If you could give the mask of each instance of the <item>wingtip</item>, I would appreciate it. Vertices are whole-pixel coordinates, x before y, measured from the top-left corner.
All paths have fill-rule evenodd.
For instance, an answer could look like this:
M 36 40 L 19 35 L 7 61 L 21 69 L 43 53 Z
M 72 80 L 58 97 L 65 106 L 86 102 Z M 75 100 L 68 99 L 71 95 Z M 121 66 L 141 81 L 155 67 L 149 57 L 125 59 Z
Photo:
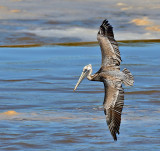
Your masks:
M 116 140 L 117 142 L 117 138 L 116 134 L 114 135 L 112 135 L 115 142 Z
M 107 19 L 105 19 L 104 21 L 103 19 L 102 25 L 101 23 L 100 28 L 98 34 L 102 35 L 103 36 L 107 36 L 114 37 L 112 29 L 114 28 L 112 27 Z
M 117 138 L 114 138 L 115 143 L 117 140 Z
M 104 19 L 102 23 L 103 24 L 104 23 L 108 23 L 108 20 L 106 19 Z
M 108 27 L 108 26 L 112 27 L 107 19 L 103 20 L 101 27 L 102 26 L 104 26 Z

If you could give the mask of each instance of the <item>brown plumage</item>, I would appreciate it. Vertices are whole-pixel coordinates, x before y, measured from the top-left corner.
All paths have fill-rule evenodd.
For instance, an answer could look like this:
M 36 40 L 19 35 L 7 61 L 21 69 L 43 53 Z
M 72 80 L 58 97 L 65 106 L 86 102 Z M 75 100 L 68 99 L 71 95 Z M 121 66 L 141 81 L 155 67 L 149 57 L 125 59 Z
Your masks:
M 126 68 L 121 71 L 120 70 L 120 64 L 122 60 L 121 59 L 120 52 L 118 46 L 118 44 L 114 38 L 113 29 L 113 27 L 109 24 L 107 20 L 104 20 L 101 25 L 99 31 L 97 35 L 97 39 L 99 43 L 101 50 L 102 59 L 101 68 L 94 75 L 90 75 L 92 74 L 92 68 L 91 64 L 88 65 L 83 68 L 83 71 L 76 85 L 74 90 L 77 90 L 76 89 L 83 79 L 86 77 L 91 81 L 99 81 L 104 83 L 104 87 L 105 93 L 103 105 L 104 109 L 104 112 L 106 116 L 106 121 L 112 136 L 114 140 L 117 140 L 117 135 L 115 134 L 119 134 L 120 125 L 121 121 L 121 115 L 124 103 L 124 91 L 122 87 L 122 83 L 123 83 L 127 86 L 129 86 L 133 85 L 134 81 L 133 77 L 129 70 L 126 69 Z

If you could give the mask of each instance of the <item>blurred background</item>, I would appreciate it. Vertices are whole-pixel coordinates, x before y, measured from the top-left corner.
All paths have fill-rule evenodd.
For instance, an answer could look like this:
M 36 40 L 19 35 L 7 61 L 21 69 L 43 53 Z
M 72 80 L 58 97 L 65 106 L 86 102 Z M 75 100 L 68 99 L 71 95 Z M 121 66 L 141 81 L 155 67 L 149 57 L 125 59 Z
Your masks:
M 113 1 L 105 0 L 60 0 L 16 0 L 0 0 L 0 45 L 27 44 L 35 44 L 41 43 L 41 44 L 70 42 L 91 41 L 96 41 L 96 37 L 97 31 L 103 19 L 108 19 L 113 26 L 116 33 L 115 35 L 117 40 L 124 40 L 147 39 L 160 39 L 160 23 L 159 14 L 160 4 L 159 0 L 143 0 L 141 1 L 137 0 L 131 1 L 133 0 L 111 0 Z

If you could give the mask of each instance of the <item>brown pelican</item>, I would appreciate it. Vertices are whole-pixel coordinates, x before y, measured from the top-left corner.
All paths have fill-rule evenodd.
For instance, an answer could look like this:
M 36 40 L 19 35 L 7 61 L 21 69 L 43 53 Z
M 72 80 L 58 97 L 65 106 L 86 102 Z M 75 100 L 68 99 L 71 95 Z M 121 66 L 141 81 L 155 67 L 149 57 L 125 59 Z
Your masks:
M 101 50 L 102 59 L 101 68 L 94 75 L 90 75 L 92 74 L 92 68 L 91 64 L 87 65 L 83 68 L 83 71 L 74 89 L 74 91 L 76 90 L 78 86 L 86 76 L 88 80 L 93 81 L 99 81 L 104 83 L 104 87 L 105 93 L 103 105 L 104 109 L 104 112 L 106 116 L 106 121 L 109 128 L 110 132 L 113 137 L 114 140 L 117 140 L 117 135 L 116 137 L 117 132 L 119 134 L 120 125 L 121 121 L 121 113 L 123 108 L 124 102 L 124 91 L 122 87 L 122 83 L 123 83 L 127 86 L 132 86 L 134 82 L 133 76 L 132 75 L 128 69 L 123 69 L 123 71 L 120 71 L 121 56 L 118 48 L 118 44 L 114 38 L 113 29 L 113 27 L 109 24 L 107 20 L 104 20 L 101 25 L 99 29 L 99 31 L 97 35 L 97 39 L 99 43 Z

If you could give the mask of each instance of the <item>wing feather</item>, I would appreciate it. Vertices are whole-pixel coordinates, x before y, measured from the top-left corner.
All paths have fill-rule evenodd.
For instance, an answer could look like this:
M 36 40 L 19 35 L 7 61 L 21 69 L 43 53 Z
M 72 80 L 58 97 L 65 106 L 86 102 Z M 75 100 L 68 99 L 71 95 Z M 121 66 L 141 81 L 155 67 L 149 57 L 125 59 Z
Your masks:
M 121 115 L 124 103 L 124 92 L 122 86 L 122 82 L 120 85 L 119 82 L 120 81 L 108 81 L 107 78 L 104 82 L 105 92 L 104 102 L 103 104 L 104 108 L 104 112 L 106 116 L 106 121 L 112 136 L 114 140 L 117 140 L 117 138 L 116 134 L 119 134 L 120 125 L 121 121 Z M 112 85 L 109 83 L 113 83 Z M 117 82 L 118 84 L 116 84 Z
M 120 52 L 119 50 L 117 41 L 114 39 L 113 28 L 108 22 L 107 20 L 104 20 L 101 25 L 98 33 L 97 36 L 98 41 L 101 49 L 102 57 L 102 66 L 119 66 L 122 60 L 121 59 Z

